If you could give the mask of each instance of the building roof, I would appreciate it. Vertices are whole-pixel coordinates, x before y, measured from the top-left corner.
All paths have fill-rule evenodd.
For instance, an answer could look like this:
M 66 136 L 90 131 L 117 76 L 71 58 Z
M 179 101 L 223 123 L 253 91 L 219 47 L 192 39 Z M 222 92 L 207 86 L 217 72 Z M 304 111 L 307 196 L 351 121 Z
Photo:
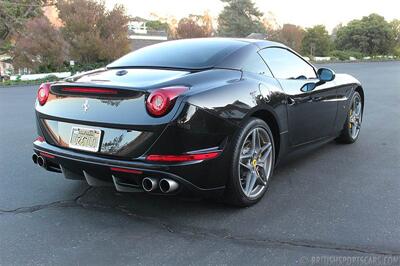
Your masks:
M 129 21 L 136 22 L 145 22 L 150 21 L 146 19 L 138 16 L 135 17 L 134 17 Z

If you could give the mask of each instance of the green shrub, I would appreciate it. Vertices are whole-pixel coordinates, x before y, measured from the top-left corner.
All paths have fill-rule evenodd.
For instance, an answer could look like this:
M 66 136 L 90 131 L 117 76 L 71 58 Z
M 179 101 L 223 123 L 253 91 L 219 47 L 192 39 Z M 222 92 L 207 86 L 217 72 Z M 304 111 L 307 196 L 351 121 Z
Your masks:
M 400 58 L 400 46 L 397 46 L 394 50 L 394 56 L 397 56 L 395 57 Z
M 81 64 L 77 63 L 73 66 L 68 65 L 68 66 L 65 67 L 64 71 L 70 72 L 73 74 L 75 74 L 77 72 L 83 72 L 92 70 L 104 67 L 109 63 L 107 62 L 96 62 L 98 63 L 85 64 Z
M 21 80 L 21 78 L 19 75 L 16 80 L 7 80 L 1 83 L 0 81 L 0 86 L 8 86 L 27 85 L 36 85 L 47 82 L 52 82 L 60 80 L 61 79 L 53 75 L 49 75 L 44 78 L 40 79 L 32 80 Z

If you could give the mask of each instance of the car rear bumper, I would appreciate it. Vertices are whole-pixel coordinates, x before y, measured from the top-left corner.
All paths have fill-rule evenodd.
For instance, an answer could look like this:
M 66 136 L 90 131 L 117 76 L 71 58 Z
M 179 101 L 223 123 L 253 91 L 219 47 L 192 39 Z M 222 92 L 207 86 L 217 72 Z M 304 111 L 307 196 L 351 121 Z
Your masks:
M 217 196 L 222 194 L 225 188 L 225 180 L 218 175 L 218 171 L 212 171 L 209 169 L 222 169 L 214 166 L 224 163 L 225 159 L 222 153 L 220 157 L 210 160 L 190 162 L 175 164 L 163 164 L 147 162 L 141 159 L 129 161 L 102 157 L 95 154 L 84 153 L 77 151 L 62 148 L 51 145 L 45 142 L 35 141 L 33 145 L 34 154 L 41 157 L 46 161 L 44 168 L 50 171 L 62 173 L 67 179 L 84 180 L 90 185 L 96 187 L 114 187 L 117 191 L 124 192 L 144 192 L 142 185 L 143 178 L 148 177 L 152 178 L 158 181 L 164 178 L 172 180 L 179 184 L 178 189 L 168 194 L 187 194 L 202 196 Z M 156 190 L 149 192 L 155 194 L 165 194 L 157 186 Z M 203 183 L 198 181 L 203 179 Z
M 142 190 L 142 181 L 146 176 L 158 179 L 167 178 L 179 183 L 179 188 L 174 193 L 183 193 L 188 191 L 194 194 L 221 193 L 224 189 L 229 175 L 230 164 L 229 145 L 231 138 L 238 126 L 195 106 L 187 104 L 175 119 L 166 124 L 156 126 L 148 125 L 126 125 L 85 122 L 50 116 L 37 112 L 37 120 L 38 136 L 43 137 L 42 141 L 34 141 L 34 151 L 37 156 L 42 156 L 48 163 L 47 170 L 64 173 L 67 178 L 86 180 L 91 186 L 114 186 L 117 190 L 133 192 Z M 79 126 L 99 129 L 103 132 L 99 152 L 90 152 L 71 148 L 68 143 L 71 130 L 73 126 Z M 150 156 L 183 156 L 198 153 L 214 152 L 218 151 L 218 157 L 211 159 L 193 160 L 177 163 L 173 161 L 163 162 L 146 160 Z M 123 168 L 119 171 L 111 170 L 113 168 Z M 159 193 L 160 189 L 153 192 Z

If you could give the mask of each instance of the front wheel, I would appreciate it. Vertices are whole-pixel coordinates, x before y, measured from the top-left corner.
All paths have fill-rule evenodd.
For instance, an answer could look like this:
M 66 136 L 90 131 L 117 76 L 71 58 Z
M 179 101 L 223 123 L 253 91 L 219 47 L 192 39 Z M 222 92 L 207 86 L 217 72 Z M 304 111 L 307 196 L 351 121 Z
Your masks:
M 264 121 L 256 118 L 252 118 L 241 128 L 232 141 L 232 146 L 233 150 L 230 168 L 230 176 L 225 194 L 226 201 L 231 204 L 244 207 L 254 204 L 260 200 L 266 192 L 271 175 L 272 176 L 275 160 L 275 149 L 273 136 L 269 127 Z
M 347 116 L 345 124 L 340 136 L 337 139 L 338 142 L 343 143 L 350 144 L 355 142 L 358 138 L 361 129 L 362 117 L 362 112 L 363 110 L 361 96 L 356 90 L 353 95 L 351 100 L 351 104 Z

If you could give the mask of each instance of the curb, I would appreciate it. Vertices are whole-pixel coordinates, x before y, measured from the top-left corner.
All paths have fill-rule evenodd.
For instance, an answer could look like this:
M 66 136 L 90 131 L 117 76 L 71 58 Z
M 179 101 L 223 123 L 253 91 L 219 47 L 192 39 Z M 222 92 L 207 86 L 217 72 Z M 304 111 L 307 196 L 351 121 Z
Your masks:
M 355 61 L 345 60 L 341 61 L 339 60 L 321 61 L 308 61 L 311 62 L 313 64 L 321 64 L 338 63 L 344 63 L 348 64 L 355 63 L 377 63 L 394 62 L 400 62 L 400 60 L 398 59 L 395 59 L 391 60 L 353 60 Z

